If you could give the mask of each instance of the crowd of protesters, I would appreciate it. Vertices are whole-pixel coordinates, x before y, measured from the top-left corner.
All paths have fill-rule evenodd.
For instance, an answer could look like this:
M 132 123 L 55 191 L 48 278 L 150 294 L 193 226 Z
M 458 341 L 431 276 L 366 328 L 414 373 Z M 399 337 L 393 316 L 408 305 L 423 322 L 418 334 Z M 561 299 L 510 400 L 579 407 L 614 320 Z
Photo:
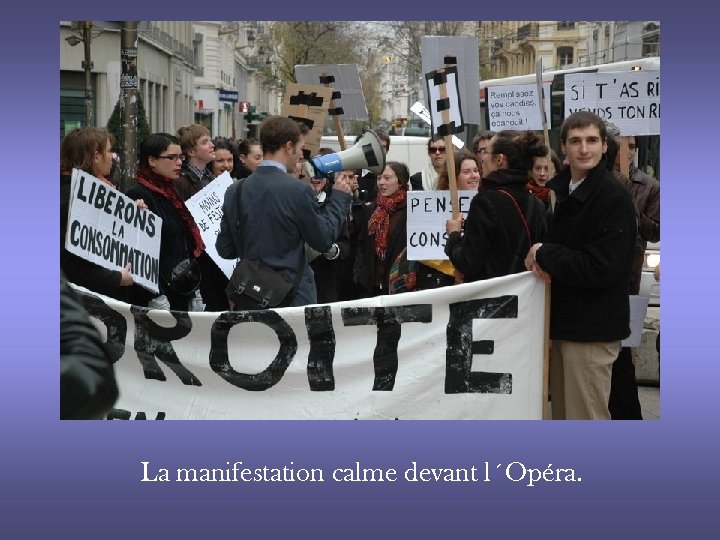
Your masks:
M 141 142 L 135 184 L 125 193 L 139 205 L 162 217 L 158 293 L 152 293 L 133 282 L 131 264 L 119 270 L 106 270 L 65 250 L 72 168 L 84 170 L 111 186 L 113 137 L 99 128 L 77 128 L 66 136 L 61 145 L 61 269 L 70 282 L 139 306 L 184 311 L 225 311 L 232 307 L 225 292 L 229 280 L 209 256 L 198 227 L 184 202 L 226 172 L 235 181 L 225 194 L 224 213 L 216 247 L 221 256 L 230 259 L 253 257 L 263 261 L 296 286 L 286 306 L 323 303 L 448 286 L 531 270 L 540 279 L 553 284 L 550 330 L 553 343 L 550 380 L 554 418 L 610 418 L 608 403 L 613 361 L 629 359 L 619 344 L 629 333 L 628 293 L 637 293 L 638 256 L 647 241 L 659 240 L 659 188 L 656 181 L 634 168 L 630 179 L 616 173 L 618 136 L 593 113 L 579 112 L 566 118 L 561 135 L 564 164 L 535 132 L 482 132 L 472 141 L 472 149 L 454 152 L 454 163 L 448 163 L 445 139 L 429 138 L 427 163 L 412 165 L 420 173 L 410 176 L 408 164 L 389 160 L 377 176 L 357 169 L 316 177 L 303 173 L 306 128 L 292 119 L 275 115 L 262 122 L 258 140 L 212 139 L 208 129 L 199 125 L 181 127 L 175 134 L 154 133 Z M 476 191 L 467 216 L 447 219 L 446 260 L 410 261 L 407 257 L 407 194 L 409 190 L 448 190 L 451 166 L 459 189 Z M 389 152 L 390 136 L 378 131 L 385 152 Z M 244 185 L 241 205 L 235 193 Z

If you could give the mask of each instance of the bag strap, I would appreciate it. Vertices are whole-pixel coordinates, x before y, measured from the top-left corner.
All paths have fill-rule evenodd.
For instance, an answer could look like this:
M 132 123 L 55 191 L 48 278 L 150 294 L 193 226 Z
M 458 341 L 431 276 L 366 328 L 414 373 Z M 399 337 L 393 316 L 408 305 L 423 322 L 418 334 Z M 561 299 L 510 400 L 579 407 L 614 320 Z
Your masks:
M 239 180 L 238 184 L 237 193 L 237 211 L 238 219 L 237 223 L 238 233 L 238 237 L 240 240 L 239 253 L 244 253 L 244 235 L 241 233 L 243 229 L 242 224 L 241 197 L 243 185 L 247 178 Z M 300 251 L 295 278 L 292 288 L 287 297 L 288 300 L 292 300 L 297 292 L 302 275 L 303 264 L 305 257 L 304 243 Z
M 523 223 L 529 244 L 529 249 L 533 244 L 532 238 L 527 221 L 514 197 L 506 191 L 498 188 L 497 191 L 507 196 L 511 200 L 517 211 Z M 517 248 L 513 255 L 513 259 L 509 271 L 511 274 L 516 265 L 516 262 L 519 258 L 519 254 L 523 245 L 523 239 L 521 238 Z M 533 200 L 528 200 L 528 218 L 529 220 L 532 214 Z

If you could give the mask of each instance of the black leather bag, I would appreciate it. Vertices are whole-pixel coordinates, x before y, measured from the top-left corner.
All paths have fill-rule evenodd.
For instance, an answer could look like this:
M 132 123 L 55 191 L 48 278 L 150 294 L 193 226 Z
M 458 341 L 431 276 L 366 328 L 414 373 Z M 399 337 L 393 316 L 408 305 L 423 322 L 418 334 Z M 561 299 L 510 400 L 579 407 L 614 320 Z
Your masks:
M 258 259 L 243 259 L 236 266 L 226 288 L 226 293 L 232 305 L 234 310 L 253 310 L 280 307 L 291 300 L 293 295 L 288 295 L 293 288 L 293 284 L 284 279 L 280 273 Z

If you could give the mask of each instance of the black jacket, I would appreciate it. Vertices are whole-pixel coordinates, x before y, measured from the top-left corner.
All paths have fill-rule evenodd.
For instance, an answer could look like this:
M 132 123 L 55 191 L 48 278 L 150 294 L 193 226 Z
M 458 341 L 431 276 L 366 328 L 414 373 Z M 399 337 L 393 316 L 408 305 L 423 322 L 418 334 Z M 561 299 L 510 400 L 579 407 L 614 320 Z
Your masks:
M 119 395 L 114 373 L 112 361 L 104 348 L 100 335 L 89 319 L 88 314 L 78 297 L 70 287 L 65 279 L 61 278 L 60 289 L 60 419 L 100 419 L 109 412 Z
M 537 261 L 552 277 L 551 291 L 552 295 L 550 338 L 555 339 L 584 342 L 623 340 L 629 335 L 629 314 L 628 285 L 636 237 L 636 221 L 633 203 L 627 189 L 615 179 L 612 173 L 607 170 L 602 160 L 575 190 L 569 195 L 570 169 L 566 168 L 546 185 L 556 192 L 557 200 L 549 225 L 548 237 L 536 254 Z
M 527 171 L 502 169 L 494 171 L 482 180 L 482 188 L 473 199 L 465 223 L 464 234 L 457 232 L 450 234 L 444 250 L 457 270 L 463 273 L 465 282 L 492 278 L 525 271 L 524 259 L 532 244 L 543 241 L 546 233 L 545 210 L 543 203 L 528 191 L 527 184 Z M 518 206 L 528 226 L 527 230 L 518 210 Z
M 173 268 L 186 258 L 194 258 L 188 246 L 187 234 L 179 214 L 172 202 L 156 192 L 151 190 L 140 184 L 136 184 L 128 190 L 127 195 L 134 199 L 144 199 L 148 209 L 162 218 L 162 224 L 159 263 L 159 286 L 160 294 L 166 295 L 171 305 L 172 310 L 187 311 L 189 296 L 184 296 L 173 291 L 167 286 Z M 156 295 L 137 284 L 132 286 L 129 296 L 130 303 L 145 306 Z

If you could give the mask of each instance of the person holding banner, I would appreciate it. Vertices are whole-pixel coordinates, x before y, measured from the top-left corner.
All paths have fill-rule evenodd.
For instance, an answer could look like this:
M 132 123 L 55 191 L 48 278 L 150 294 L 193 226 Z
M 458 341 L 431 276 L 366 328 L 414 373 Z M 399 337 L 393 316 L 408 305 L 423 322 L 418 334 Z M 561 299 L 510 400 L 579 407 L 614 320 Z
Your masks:
M 633 203 L 627 189 L 617 181 L 606 166 L 604 155 L 607 150 L 606 123 L 597 115 L 587 111 L 579 111 L 567 116 L 561 128 L 562 149 L 570 164 L 547 184 L 558 196 L 550 221 L 547 241 L 534 243 L 525 260 L 525 267 L 545 282 L 552 281 L 550 323 L 552 346 L 550 368 L 550 388 L 552 399 L 552 415 L 554 419 L 610 419 L 609 402 L 612 365 L 621 349 L 621 341 L 630 335 L 630 314 L 628 291 L 636 234 L 636 223 Z
M 375 201 L 365 206 L 358 236 L 357 253 L 353 272 L 354 280 L 359 286 L 364 297 L 369 297 L 404 292 L 414 290 L 416 285 L 416 263 L 407 260 L 407 208 L 406 203 L 410 175 L 406 165 L 398 162 L 387 162 L 382 174 L 377 178 L 377 195 Z
M 427 260 L 419 261 L 418 270 L 417 286 L 418 290 L 436 288 L 451 285 L 462 282 L 462 274 L 456 270 L 450 260 Z M 454 153 L 455 175 L 458 190 L 478 192 L 481 178 L 478 162 L 473 154 L 462 150 Z M 449 176 L 447 159 L 439 178 L 437 189 L 444 191 L 449 190 Z
M 478 193 L 472 200 L 463 232 L 462 215 L 446 221 L 446 231 L 449 235 L 445 248 L 445 252 L 455 267 L 463 274 L 465 282 L 493 278 L 524 271 L 524 256 L 533 244 L 544 239 L 546 233 L 545 210 L 541 202 L 527 190 L 527 172 L 531 167 L 533 158 L 547 154 L 547 147 L 541 138 L 533 132 L 500 131 L 493 137 L 482 158 L 482 182 Z
M 107 131 L 93 127 L 81 127 L 73 130 L 63 139 L 60 151 L 60 210 L 61 252 L 60 259 L 61 269 L 69 281 L 100 293 L 123 301 L 125 295 L 123 291 L 134 283 L 131 273 L 131 262 L 121 270 L 107 269 L 69 252 L 65 247 L 71 191 L 71 177 L 73 168 L 79 169 L 91 174 L 115 189 L 114 185 L 107 179 L 113 166 L 112 149 L 112 137 Z M 144 201 L 139 200 L 135 203 L 142 208 L 146 208 Z
M 135 286 L 132 291 L 134 296 L 132 303 L 137 305 L 181 311 L 199 311 L 197 301 L 202 299 L 199 293 L 200 271 L 196 260 L 204 253 L 205 246 L 195 221 L 173 186 L 180 176 L 184 158 L 177 138 L 167 133 L 154 133 L 143 140 L 139 149 L 139 168 L 136 174 L 136 184 L 128 190 L 128 196 L 142 198 L 146 201 L 148 208 L 162 219 L 161 238 L 159 262 L 160 270 L 159 289 L 160 295 L 153 298 L 153 293 Z
M 208 128 L 200 125 L 194 124 L 177 129 L 177 135 L 182 151 L 185 156 L 182 166 L 180 176 L 174 184 L 174 188 L 185 202 L 208 185 L 216 176 L 211 167 L 217 157 L 214 142 L 210 140 Z M 227 311 L 229 307 L 225 290 L 228 280 L 226 276 L 205 250 L 197 260 L 201 276 L 200 293 L 205 305 L 204 310 L 210 312 Z M 224 166 L 225 170 L 232 169 L 232 153 Z M 222 149 L 222 155 L 227 159 L 228 149 Z

